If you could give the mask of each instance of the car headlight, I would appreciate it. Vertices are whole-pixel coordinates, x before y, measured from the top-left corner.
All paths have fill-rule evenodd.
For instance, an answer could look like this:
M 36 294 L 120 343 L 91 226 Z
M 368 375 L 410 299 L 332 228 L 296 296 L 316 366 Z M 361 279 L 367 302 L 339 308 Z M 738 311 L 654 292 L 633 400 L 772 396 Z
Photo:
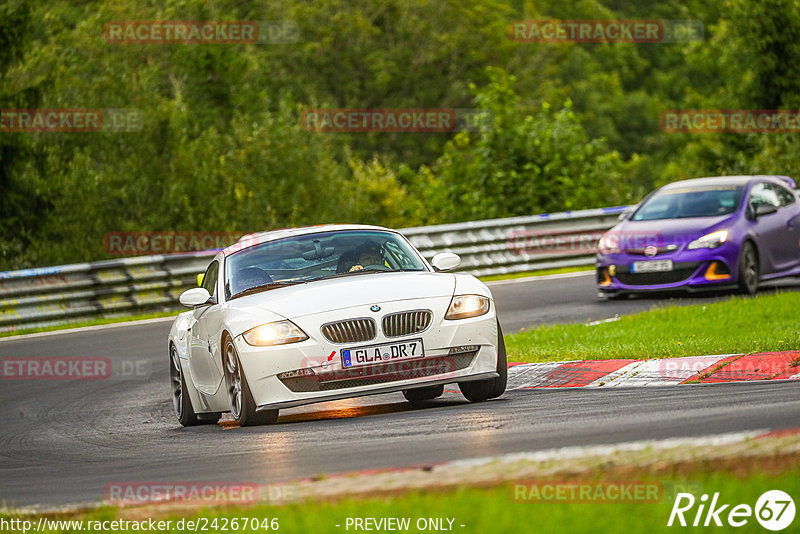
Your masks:
M 299 342 L 308 339 L 308 336 L 297 326 L 289 320 L 283 320 L 258 326 L 247 331 L 243 335 L 244 340 L 250 345 L 255 346 L 272 346 Z
M 490 300 L 486 297 L 478 295 L 458 295 L 453 297 L 446 315 L 445 319 L 451 320 L 462 319 L 479 316 L 488 313 L 490 305 Z
M 617 236 L 612 234 L 604 234 L 600 239 L 598 243 L 598 252 L 601 254 L 616 254 L 621 253 L 621 249 L 619 244 L 619 240 Z
M 722 230 L 707 234 L 689 243 L 687 249 L 696 249 L 707 248 L 711 249 L 719 247 L 726 242 L 728 235 L 728 230 Z

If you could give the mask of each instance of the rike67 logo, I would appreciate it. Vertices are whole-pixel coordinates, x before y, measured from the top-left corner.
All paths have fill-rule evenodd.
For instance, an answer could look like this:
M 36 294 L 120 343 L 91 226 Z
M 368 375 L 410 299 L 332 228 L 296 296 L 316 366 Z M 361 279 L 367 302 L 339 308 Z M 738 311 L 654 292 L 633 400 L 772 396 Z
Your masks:
M 734 505 L 722 502 L 719 492 L 714 493 L 709 503 L 709 495 L 704 494 L 697 500 L 693 494 L 687 493 L 679 493 L 676 497 L 666 526 L 691 526 L 696 527 L 723 526 L 740 527 L 746 525 L 754 516 L 758 523 L 764 528 L 771 531 L 782 531 L 793 523 L 796 512 L 795 504 L 792 498 L 786 493 L 780 490 L 771 490 L 762 494 L 757 500 L 753 508 L 748 504 L 740 504 Z

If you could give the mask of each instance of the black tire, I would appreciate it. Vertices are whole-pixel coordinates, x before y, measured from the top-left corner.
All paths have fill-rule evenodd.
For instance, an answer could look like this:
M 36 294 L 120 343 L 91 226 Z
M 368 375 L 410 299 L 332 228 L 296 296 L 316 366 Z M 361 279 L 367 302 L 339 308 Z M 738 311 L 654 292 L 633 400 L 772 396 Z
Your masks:
M 498 351 L 497 365 L 496 370 L 500 377 L 479 381 L 463 382 L 458 384 L 461 391 L 465 398 L 472 402 L 480 402 L 501 396 L 505 391 L 507 384 L 508 369 L 507 364 L 507 356 L 501 327 L 498 320 L 497 326 L 498 328 Z
M 223 353 L 226 386 L 232 415 L 240 426 L 254 426 L 274 423 L 278 418 L 278 410 L 267 410 L 258 412 L 247 382 L 246 375 L 242 371 L 240 360 L 233 341 L 228 337 L 225 341 Z
M 438 385 L 412 389 L 403 391 L 404 398 L 414 406 L 424 405 L 426 401 L 430 401 L 439 397 L 444 393 L 444 385 Z
M 173 412 L 181 425 L 185 427 L 206 424 L 216 424 L 222 415 L 218 413 L 196 414 L 191 403 L 190 397 L 187 391 L 186 384 L 176 347 L 170 344 L 170 376 L 172 387 L 172 396 Z
M 757 292 L 760 280 L 760 268 L 758 255 L 754 246 L 750 241 L 746 241 L 742 246 L 740 250 L 738 264 L 738 293 L 745 295 L 753 295 Z

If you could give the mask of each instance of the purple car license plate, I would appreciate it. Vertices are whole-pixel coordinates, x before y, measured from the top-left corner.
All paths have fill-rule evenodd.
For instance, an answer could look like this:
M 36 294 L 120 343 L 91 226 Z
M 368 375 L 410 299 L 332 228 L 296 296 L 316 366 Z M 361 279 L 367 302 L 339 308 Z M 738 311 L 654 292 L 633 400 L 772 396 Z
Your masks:
M 424 357 L 423 346 L 422 339 L 407 340 L 409 341 L 388 343 L 347 349 L 341 350 L 342 363 L 343 367 L 352 367 L 383 363 L 389 363 L 402 360 L 416 359 Z
M 664 272 L 673 271 L 673 265 L 672 260 L 654 260 L 652 261 L 641 261 L 633 262 L 631 266 L 631 273 Z

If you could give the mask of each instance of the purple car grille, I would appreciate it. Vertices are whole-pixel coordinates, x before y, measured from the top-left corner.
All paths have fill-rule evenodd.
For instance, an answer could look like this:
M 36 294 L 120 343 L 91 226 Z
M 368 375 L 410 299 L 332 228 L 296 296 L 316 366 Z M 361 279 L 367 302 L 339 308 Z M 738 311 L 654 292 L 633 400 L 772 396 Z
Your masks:
M 676 245 L 666 245 L 668 246 L 657 247 L 653 246 L 650 250 L 649 247 L 639 248 L 631 248 L 625 249 L 625 253 L 632 255 L 651 257 L 653 257 L 674 252 L 680 247 Z
M 684 281 L 693 275 L 700 263 L 693 263 L 691 264 L 684 264 L 680 267 L 668 272 L 637 273 L 623 272 L 617 272 L 616 277 L 622 284 L 634 286 L 656 285 L 676 283 Z

